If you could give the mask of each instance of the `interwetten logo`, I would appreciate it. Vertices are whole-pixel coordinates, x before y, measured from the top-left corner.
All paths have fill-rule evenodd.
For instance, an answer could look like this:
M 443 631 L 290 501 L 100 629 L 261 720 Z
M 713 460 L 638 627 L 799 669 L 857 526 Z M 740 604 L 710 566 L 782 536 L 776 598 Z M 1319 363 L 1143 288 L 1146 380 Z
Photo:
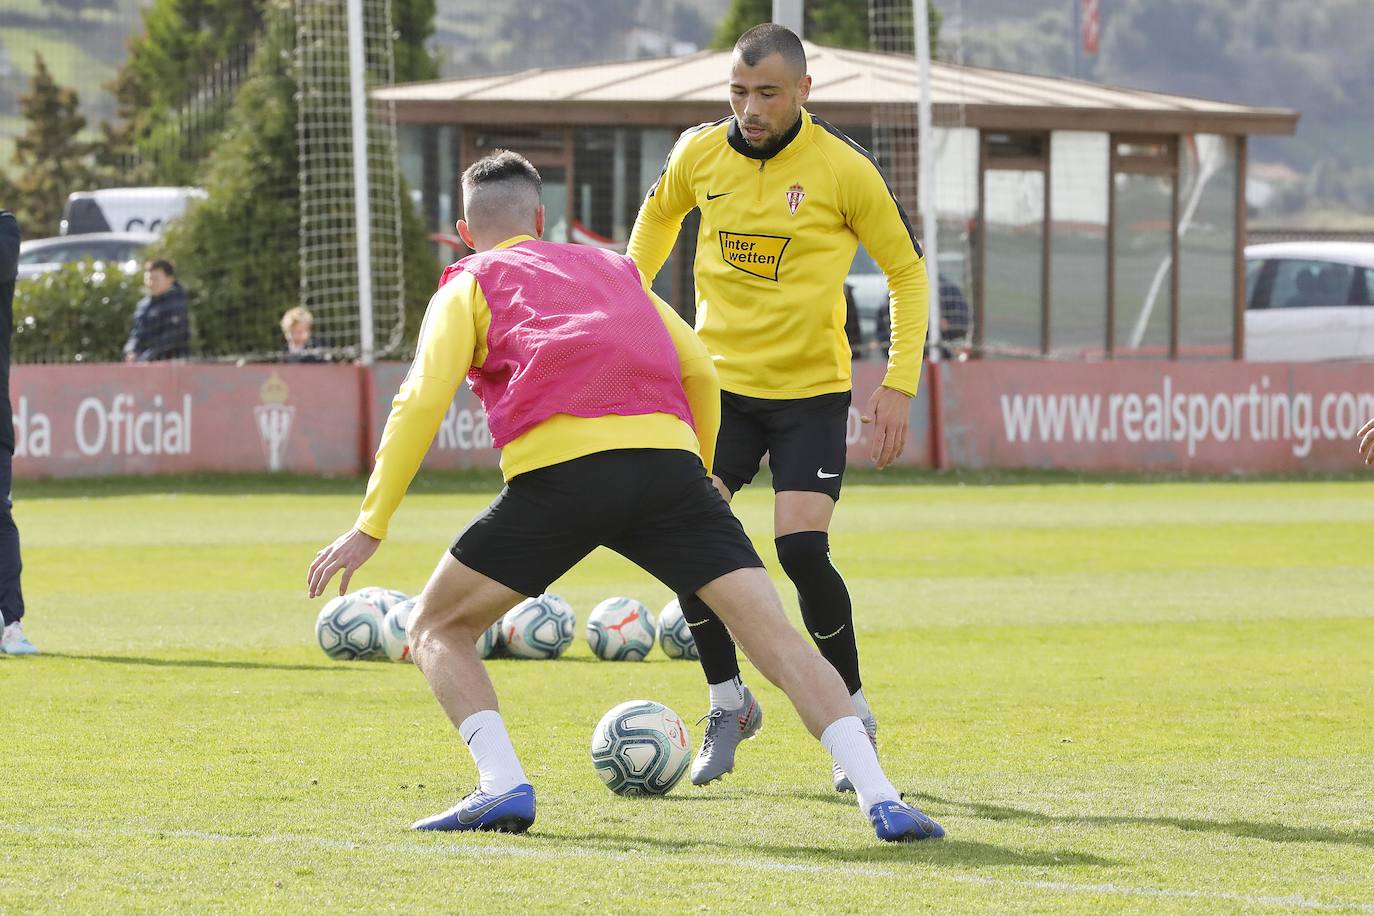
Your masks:
M 783 237 L 727 232 L 723 230 L 719 232 L 722 258 L 730 266 L 755 276 L 777 282 L 783 253 L 792 239 Z

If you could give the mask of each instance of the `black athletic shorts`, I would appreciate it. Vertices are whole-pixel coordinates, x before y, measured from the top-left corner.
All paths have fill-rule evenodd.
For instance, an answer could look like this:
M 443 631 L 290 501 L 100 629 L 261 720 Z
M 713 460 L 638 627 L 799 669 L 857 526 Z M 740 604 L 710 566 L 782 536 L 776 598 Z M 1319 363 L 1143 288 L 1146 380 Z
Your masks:
M 699 456 L 680 449 L 626 449 L 601 452 L 516 475 L 485 511 L 475 518 L 454 542 L 449 551 L 459 562 L 524 595 L 537 596 L 598 546 L 606 546 L 635 563 L 679 594 L 692 594 L 707 583 L 737 569 L 764 566 L 741 525 L 706 474 Z
M 774 491 L 804 491 L 825 493 L 838 501 L 846 460 L 850 391 L 789 400 L 755 398 L 722 391 L 722 415 L 713 471 L 733 494 L 754 478 L 764 454 L 768 453 Z

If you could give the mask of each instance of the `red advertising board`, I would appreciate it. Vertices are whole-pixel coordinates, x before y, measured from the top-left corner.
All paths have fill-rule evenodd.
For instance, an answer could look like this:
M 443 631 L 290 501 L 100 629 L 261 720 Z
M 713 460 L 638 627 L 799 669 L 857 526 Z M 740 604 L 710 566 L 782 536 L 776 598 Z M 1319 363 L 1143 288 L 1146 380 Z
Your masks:
M 200 471 L 273 471 L 355 473 L 360 455 L 361 393 L 357 368 L 350 366 L 211 366 L 182 363 L 14 366 L 10 379 L 16 441 L 14 472 L 17 477 L 78 477 Z
M 853 367 L 853 388 L 847 435 L 847 462 L 850 469 L 872 468 L 872 426 L 862 423 L 861 418 L 870 397 L 881 384 L 886 371 L 886 362 L 856 362 Z M 931 421 L 929 396 L 929 374 L 932 366 L 926 364 L 917 395 L 911 402 L 908 433 L 904 449 L 897 465 L 927 467 L 931 465 Z
M 491 438 L 481 404 L 466 385 L 461 385 L 423 464 L 426 469 L 457 469 L 499 466 L 499 452 L 491 447 Z M 861 423 L 861 413 L 873 391 L 880 385 L 886 368 L 885 363 L 856 363 L 854 367 L 854 388 L 847 431 L 849 467 L 871 467 L 871 427 Z M 381 363 L 373 369 L 372 441 L 374 450 L 379 441 L 391 403 L 409 366 L 399 363 Z M 929 402 L 923 391 L 912 401 L 911 420 L 902 464 L 926 466 L 930 463 L 929 428 Z
M 499 466 L 500 452 L 492 447 L 490 434 L 481 404 L 466 384 L 461 384 L 423 463 L 423 468 L 448 470 L 480 467 L 493 468 Z M 409 368 L 406 363 L 379 363 L 372 369 L 371 453 L 375 453 L 392 402 Z
M 1358 467 L 1354 431 L 1374 414 L 1374 372 L 1365 364 L 1277 364 L 1129 361 L 1078 363 L 979 361 L 927 367 L 920 394 L 911 403 L 909 435 L 899 465 L 930 466 L 938 444 L 946 467 L 1241 473 L 1346 470 Z M 404 363 L 380 364 L 370 371 L 349 365 L 252 365 L 240 367 L 166 363 L 152 365 L 18 366 L 10 380 L 16 439 L 15 474 L 20 477 L 73 477 L 201 471 L 281 471 L 346 474 L 364 471 L 406 370 Z M 459 389 L 424 463 L 430 469 L 496 467 L 499 463 L 480 405 L 465 385 Z M 883 363 L 858 363 L 846 442 L 850 468 L 871 467 L 871 428 L 859 422 L 864 406 L 883 378 Z M 936 442 L 929 393 L 938 391 L 942 434 Z
M 1240 473 L 1347 470 L 1358 466 L 1353 434 L 1374 412 L 1374 372 L 1366 364 L 1287 364 L 1120 361 L 1082 364 L 1006 361 L 945 364 L 941 380 L 944 440 L 950 466 L 976 468 L 1062 468 L 1087 470 Z

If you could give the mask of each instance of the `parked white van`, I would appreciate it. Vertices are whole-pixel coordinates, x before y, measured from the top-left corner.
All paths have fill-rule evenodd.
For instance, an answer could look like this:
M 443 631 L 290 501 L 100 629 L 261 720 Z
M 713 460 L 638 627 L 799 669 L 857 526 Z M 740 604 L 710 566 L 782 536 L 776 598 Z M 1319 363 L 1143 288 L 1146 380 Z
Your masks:
M 182 214 L 192 200 L 204 200 L 207 196 L 204 190 L 192 187 L 134 187 L 75 192 L 68 196 L 59 229 L 60 235 L 70 235 L 113 231 L 118 232 L 143 231 L 161 234 L 169 222 Z
M 1248 245 L 1245 249 L 1246 277 L 1245 356 L 1248 361 L 1300 361 L 1374 359 L 1374 243 L 1313 241 Z

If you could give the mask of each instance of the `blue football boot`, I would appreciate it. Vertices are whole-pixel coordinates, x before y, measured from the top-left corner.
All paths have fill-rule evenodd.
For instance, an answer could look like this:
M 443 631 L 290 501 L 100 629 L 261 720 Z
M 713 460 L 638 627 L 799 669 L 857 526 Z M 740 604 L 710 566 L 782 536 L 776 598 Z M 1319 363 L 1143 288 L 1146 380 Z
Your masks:
M 946 834 L 939 824 L 916 808 L 901 801 L 883 801 L 871 806 L 868 815 L 880 840 L 892 842 L 908 842 L 926 839 L 940 839 Z
M 410 829 L 425 831 L 493 831 L 519 834 L 525 832 L 535 821 L 535 795 L 531 785 L 526 783 L 518 785 L 505 793 L 496 794 L 486 792 L 479 787 L 448 811 L 416 821 Z

